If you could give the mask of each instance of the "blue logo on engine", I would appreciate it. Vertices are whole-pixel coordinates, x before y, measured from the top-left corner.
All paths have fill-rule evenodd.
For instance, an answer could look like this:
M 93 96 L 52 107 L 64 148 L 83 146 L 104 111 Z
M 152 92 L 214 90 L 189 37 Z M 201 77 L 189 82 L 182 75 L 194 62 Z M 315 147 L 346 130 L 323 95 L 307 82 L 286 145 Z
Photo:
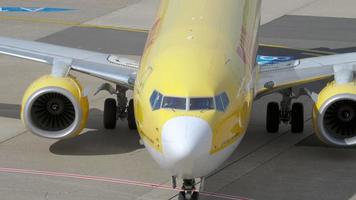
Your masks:
M 294 57 L 288 56 L 268 56 L 258 55 L 256 60 L 259 65 L 276 64 L 283 62 L 286 62 L 294 60 Z
M 71 11 L 75 9 L 62 8 L 59 8 L 43 7 L 0 7 L 0 12 L 60 12 Z

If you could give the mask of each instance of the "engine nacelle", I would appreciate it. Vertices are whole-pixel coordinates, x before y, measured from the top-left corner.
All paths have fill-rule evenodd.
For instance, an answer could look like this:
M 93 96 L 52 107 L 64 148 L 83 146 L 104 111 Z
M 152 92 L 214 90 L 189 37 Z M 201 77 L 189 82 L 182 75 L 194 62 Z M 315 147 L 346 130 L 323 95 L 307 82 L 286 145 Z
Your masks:
M 356 82 L 345 84 L 335 84 L 335 82 L 330 83 L 323 89 L 319 95 L 318 100 L 314 108 L 313 114 L 313 118 L 314 126 L 316 133 L 320 139 L 324 142 L 328 144 L 340 146 L 350 146 L 356 144 Z
M 89 105 L 87 97 L 83 95 L 83 89 L 79 82 L 73 77 L 55 77 L 47 75 L 38 79 L 31 84 L 26 91 L 23 98 L 21 112 L 21 118 L 28 129 L 33 133 L 39 136 L 52 139 L 63 139 L 73 137 L 79 135 L 80 133 L 86 125 L 89 109 Z

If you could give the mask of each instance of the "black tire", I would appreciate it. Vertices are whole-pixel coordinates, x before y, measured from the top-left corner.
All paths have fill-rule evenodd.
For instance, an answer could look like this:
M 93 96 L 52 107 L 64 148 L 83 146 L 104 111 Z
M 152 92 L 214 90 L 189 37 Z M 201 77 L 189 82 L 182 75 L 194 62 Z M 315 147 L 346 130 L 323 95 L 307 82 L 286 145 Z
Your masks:
M 267 132 L 272 133 L 277 133 L 279 130 L 280 119 L 280 115 L 279 104 L 276 102 L 272 102 L 268 104 L 267 108 L 266 125 Z
M 132 98 L 129 102 L 129 104 L 127 110 L 127 116 L 128 126 L 130 130 L 136 130 L 137 128 L 135 117 L 134 110 L 134 103 Z
M 117 118 L 116 118 L 117 113 L 117 109 L 116 100 L 111 98 L 107 99 L 106 98 L 104 105 L 104 118 L 103 116 L 104 128 L 107 129 L 115 129 L 116 127 Z
M 186 200 L 185 196 L 185 192 L 181 191 L 182 192 L 179 192 L 178 196 L 178 200 Z
M 194 192 L 191 198 L 191 200 L 198 200 L 199 198 L 199 193 L 198 192 Z
M 292 133 L 302 133 L 304 130 L 304 108 L 302 103 L 295 103 L 292 105 L 291 118 L 291 129 Z

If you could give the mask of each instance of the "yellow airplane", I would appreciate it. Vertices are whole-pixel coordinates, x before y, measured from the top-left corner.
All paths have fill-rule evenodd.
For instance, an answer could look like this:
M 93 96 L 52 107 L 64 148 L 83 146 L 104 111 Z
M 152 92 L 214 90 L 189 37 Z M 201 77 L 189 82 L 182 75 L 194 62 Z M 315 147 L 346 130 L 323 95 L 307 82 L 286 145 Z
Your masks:
M 313 116 L 316 133 L 322 141 L 332 145 L 347 146 L 356 144 L 356 87 L 353 75 L 356 62 L 356 54 L 352 53 L 296 60 L 273 64 L 257 65 L 256 60 L 261 0 L 163 0 L 160 6 L 155 23 L 150 33 L 140 62 L 117 55 L 111 55 L 36 42 L 0 37 L 0 53 L 44 63 L 52 65 L 52 73 L 36 80 L 26 91 L 23 99 L 21 116 L 27 128 L 35 134 L 46 138 L 61 139 L 78 136 L 87 123 L 89 103 L 83 88 L 77 79 L 69 73 L 73 70 L 88 74 L 115 84 L 116 89 L 109 84 L 100 85 L 98 92 L 105 89 L 118 99 L 106 99 L 104 109 L 104 127 L 110 129 L 115 128 L 117 119 L 127 117 L 129 128 L 133 129 L 137 128 L 143 143 L 158 164 L 172 174 L 174 188 L 178 177 L 184 180 L 179 199 L 198 199 L 199 194 L 195 186 L 195 179 L 205 177 L 220 166 L 232 153 L 242 140 L 249 123 L 253 101 L 265 95 L 277 92 L 283 95 L 283 99 L 280 103 L 272 102 L 268 105 L 266 126 L 268 132 L 277 132 L 281 123 L 290 123 L 292 132 L 299 133 L 304 131 L 303 104 L 291 102 L 302 95 L 308 95 L 315 103 Z M 126 90 L 134 90 L 133 99 L 129 100 L 126 96 Z

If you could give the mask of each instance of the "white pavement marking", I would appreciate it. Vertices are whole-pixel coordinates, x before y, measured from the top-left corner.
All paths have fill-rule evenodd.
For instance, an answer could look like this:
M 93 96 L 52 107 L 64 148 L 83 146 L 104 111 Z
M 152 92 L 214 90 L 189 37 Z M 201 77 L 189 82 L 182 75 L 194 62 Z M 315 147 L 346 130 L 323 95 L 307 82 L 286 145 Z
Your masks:
M 159 4 L 159 0 L 141 0 L 137 3 L 111 13 L 102 17 L 100 17 L 91 21 L 84 23 L 90 25 L 105 26 L 112 26 L 129 28 L 138 29 L 143 29 L 148 30 L 152 27 L 156 13 Z

